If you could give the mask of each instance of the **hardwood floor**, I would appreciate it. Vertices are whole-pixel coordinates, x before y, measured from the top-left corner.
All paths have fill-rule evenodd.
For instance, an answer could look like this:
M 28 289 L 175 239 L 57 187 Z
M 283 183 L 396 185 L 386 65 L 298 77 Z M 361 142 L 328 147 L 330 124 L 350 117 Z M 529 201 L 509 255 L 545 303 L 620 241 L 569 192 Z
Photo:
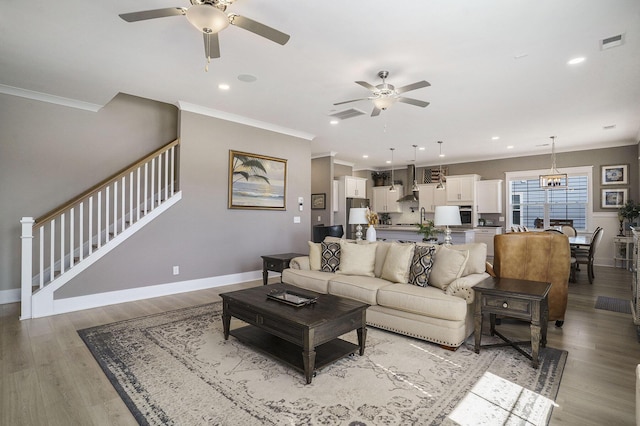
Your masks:
M 39 319 L 19 321 L 19 304 L 0 305 L 0 425 L 136 425 L 134 419 L 78 335 L 76 330 L 112 322 L 219 300 L 219 292 L 259 285 L 260 280 L 238 285 L 128 303 Z M 548 335 L 549 346 L 568 350 L 569 355 L 550 425 L 635 425 L 635 367 L 640 361 L 640 344 L 630 315 L 593 309 L 597 295 L 630 299 L 631 273 L 622 269 L 596 267 L 594 285 L 589 285 L 585 269 L 578 274 L 578 282 L 570 284 L 569 304 L 563 328 L 559 329 L 550 324 Z M 500 326 L 505 333 L 522 334 L 525 339 L 529 327 L 507 323 Z

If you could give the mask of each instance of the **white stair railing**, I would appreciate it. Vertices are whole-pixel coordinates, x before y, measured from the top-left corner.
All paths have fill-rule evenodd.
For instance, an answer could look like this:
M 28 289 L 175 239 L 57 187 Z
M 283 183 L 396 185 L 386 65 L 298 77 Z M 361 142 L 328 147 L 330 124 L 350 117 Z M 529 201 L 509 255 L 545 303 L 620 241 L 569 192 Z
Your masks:
M 178 168 L 179 152 L 179 140 L 176 140 L 143 158 L 86 191 L 63 205 L 35 220 L 30 217 L 22 217 L 22 252 L 21 279 L 22 319 L 32 317 L 31 296 L 56 282 L 60 282 L 56 289 L 70 279 L 64 277 L 83 263 L 92 263 L 100 257 L 95 255 L 107 245 L 177 194 L 179 190 Z

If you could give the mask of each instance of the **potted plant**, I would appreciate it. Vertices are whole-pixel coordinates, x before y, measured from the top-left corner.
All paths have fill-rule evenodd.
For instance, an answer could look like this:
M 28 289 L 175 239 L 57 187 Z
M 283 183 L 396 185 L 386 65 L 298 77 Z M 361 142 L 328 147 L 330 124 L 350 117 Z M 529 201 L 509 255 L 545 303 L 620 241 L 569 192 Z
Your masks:
M 618 218 L 620 222 L 619 236 L 624 236 L 624 230 L 623 223 L 626 218 L 630 226 L 639 215 L 640 217 L 640 204 L 636 203 L 632 200 L 630 200 L 625 203 L 625 205 L 619 209 L 618 214 Z
M 387 172 L 374 171 L 371 175 L 372 175 L 372 179 L 374 183 L 374 186 L 384 186 L 385 182 L 388 178 L 389 177 Z
M 434 222 L 431 220 L 426 220 L 425 223 L 417 225 L 419 229 L 418 229 L 417 233 L 418 233 L 423 235 L 423 241 L 437 241 L 437 235 L 439 231 L 434 225 Z

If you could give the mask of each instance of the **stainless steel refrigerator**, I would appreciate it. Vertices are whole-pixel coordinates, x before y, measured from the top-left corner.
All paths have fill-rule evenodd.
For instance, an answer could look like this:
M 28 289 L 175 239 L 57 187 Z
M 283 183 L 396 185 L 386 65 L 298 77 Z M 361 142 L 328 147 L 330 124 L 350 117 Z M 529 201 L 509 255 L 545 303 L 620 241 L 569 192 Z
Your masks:
M 370 207 L 370 203 L 369 199 L 363 198 L 346 198 L 346 200 L 345 237 L 348 239 L 355 239 L 356 225 L 349 225 L 349 213 L 351 208 L 363 208 Z M 363 234 L 366 229 L 367 225 L 363 223 Z

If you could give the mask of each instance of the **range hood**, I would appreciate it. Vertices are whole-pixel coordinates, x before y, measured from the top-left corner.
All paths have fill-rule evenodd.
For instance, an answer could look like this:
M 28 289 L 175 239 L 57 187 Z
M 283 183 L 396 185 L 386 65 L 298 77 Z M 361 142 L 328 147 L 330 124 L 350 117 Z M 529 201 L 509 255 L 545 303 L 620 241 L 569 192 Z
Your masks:
M 418 198 L 419 196 L 417 191 L 415 192 L 411 191 L 413 183 L 416 179 L 415 165 L 411 164 L 407 166 L 407 175 L 409 181 L 405 187 L 404 192 L 405 190 L 405 195 L 400 198 L 396 201 L 400 202 L 418 202 Z

